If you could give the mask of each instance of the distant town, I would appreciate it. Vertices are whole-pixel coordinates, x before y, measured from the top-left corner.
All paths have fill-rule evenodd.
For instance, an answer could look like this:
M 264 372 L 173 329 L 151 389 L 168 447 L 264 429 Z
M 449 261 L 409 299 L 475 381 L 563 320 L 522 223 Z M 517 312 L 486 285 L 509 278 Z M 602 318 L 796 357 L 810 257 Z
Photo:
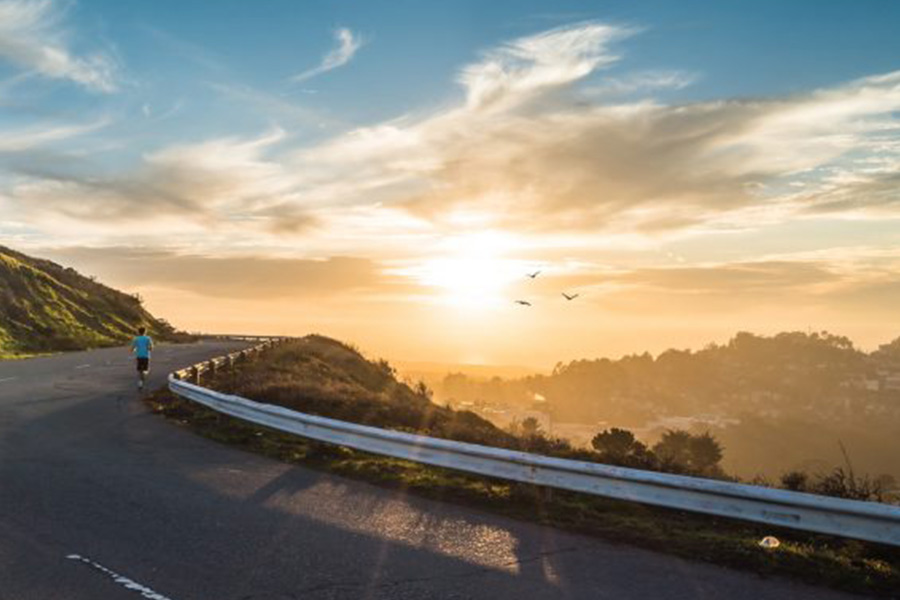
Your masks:
M 900 443 L 895 433 L 900 430 L 900 337 L 870 353 L 858 350 L 848 338 L 824 332 L 789 332 L 767 337 L 741 332 L 724 345 L 710 345 L 699 351 L 668 350 L 655 357 L 646 353 L 616 359 L 578 360 L 556 366 L 551 374 L 503 378 L 451 373 L 426 381 L 433 388 L 436 401 L 475 412 L 505 429 L 532 417 L 545 431 L 585 447 L 597 432 L 607 427 L 627 427 L 643 440 L 652 442 L 668 429 L 711 430 L 725 443 L 727 468 L 748 477 L 793 468 L 826 469 L 845 460 L 841 450 L 843 444 L 856 468 L 900 478 Z

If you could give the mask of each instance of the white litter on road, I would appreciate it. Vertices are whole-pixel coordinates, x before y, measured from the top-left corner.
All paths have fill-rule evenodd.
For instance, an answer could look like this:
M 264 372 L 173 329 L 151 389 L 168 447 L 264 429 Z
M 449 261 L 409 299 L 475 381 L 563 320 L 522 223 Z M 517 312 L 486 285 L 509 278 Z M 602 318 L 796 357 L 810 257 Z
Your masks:
M 66 556 L 67 559 L 78 561 L 87 565 L 106 575 L 116 583 L 127 589 L 137 592 L 143 597 L 149 600 L 172 600 L 172 599 L 130 579 L 113 571 L 90 559 L 76 554 L 71 554 Z

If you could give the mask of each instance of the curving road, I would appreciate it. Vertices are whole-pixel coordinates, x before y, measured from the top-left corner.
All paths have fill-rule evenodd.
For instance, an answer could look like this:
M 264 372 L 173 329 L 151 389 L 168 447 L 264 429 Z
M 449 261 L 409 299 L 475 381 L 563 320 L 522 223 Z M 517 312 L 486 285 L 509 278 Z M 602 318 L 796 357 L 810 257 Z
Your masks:
M 258 600 L 354 598 L 553 599 L 796 599 L 825 600 L 856 597 L 688 561 L 508 519 L 271 461 L 202 439 L 145 411 L 133 387 L 132 362 L 125 349 L 108 349 L 22 361 L 0 362 L 0 598 L 13 600 L 150 599 L 163 600 Z M 183 346 L 164 346 L 155 352 L 152 385 L 162 386 L 166 372 L 238 347 L 226 341 Z

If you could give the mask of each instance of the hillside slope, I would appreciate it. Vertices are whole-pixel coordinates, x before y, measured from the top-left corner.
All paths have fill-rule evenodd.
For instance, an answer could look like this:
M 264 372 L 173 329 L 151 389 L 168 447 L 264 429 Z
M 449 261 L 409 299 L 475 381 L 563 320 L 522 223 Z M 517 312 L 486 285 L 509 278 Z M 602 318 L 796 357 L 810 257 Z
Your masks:
M 166 322 L 156 318 L 144 309 L 139 298 L 113 289 L 48 260 L 33 258 L 0 245 L 0 357 L 39 352 L 74 350 L 119 344 L 128 340 L 140 324 L 146 326 L 151 334 L 161 340 L 178 338 L 179 334 Z
M 369 361 L 354 347 L 320 335 L 310 335 L 267 351 L 262 359 L 242 366 L 237 376 L 227 375 L 205 384 L 259 401 L 282 406 L 302 412 L 369 425 L 469 442 L 511 447 L 516 446 L 515 437 L 469 411 L 457 411 L 432 403 L 429 390 L 421 385 L 411 386 L 397 380 L 395 370 L 385 360 Z

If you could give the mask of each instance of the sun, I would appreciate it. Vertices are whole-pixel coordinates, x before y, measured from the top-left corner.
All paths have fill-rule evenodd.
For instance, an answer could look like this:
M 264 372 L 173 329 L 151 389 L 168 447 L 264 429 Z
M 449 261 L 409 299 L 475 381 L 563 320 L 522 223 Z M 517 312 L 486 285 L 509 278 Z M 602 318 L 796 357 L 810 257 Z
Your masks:
M 444 240 L 435 256 L 424 260 L 412 269 L 411 275 L 421 284 L 436 290 L 438 300 L 445 304 L 468 309 L 485 309 L 509 303 L 506 293 L 512 283 L 521 279 L 529 263 L 506 256 L 515 246 L 515 242 L 510 235 L 492 231 L 484 231 L 453 236 Z

